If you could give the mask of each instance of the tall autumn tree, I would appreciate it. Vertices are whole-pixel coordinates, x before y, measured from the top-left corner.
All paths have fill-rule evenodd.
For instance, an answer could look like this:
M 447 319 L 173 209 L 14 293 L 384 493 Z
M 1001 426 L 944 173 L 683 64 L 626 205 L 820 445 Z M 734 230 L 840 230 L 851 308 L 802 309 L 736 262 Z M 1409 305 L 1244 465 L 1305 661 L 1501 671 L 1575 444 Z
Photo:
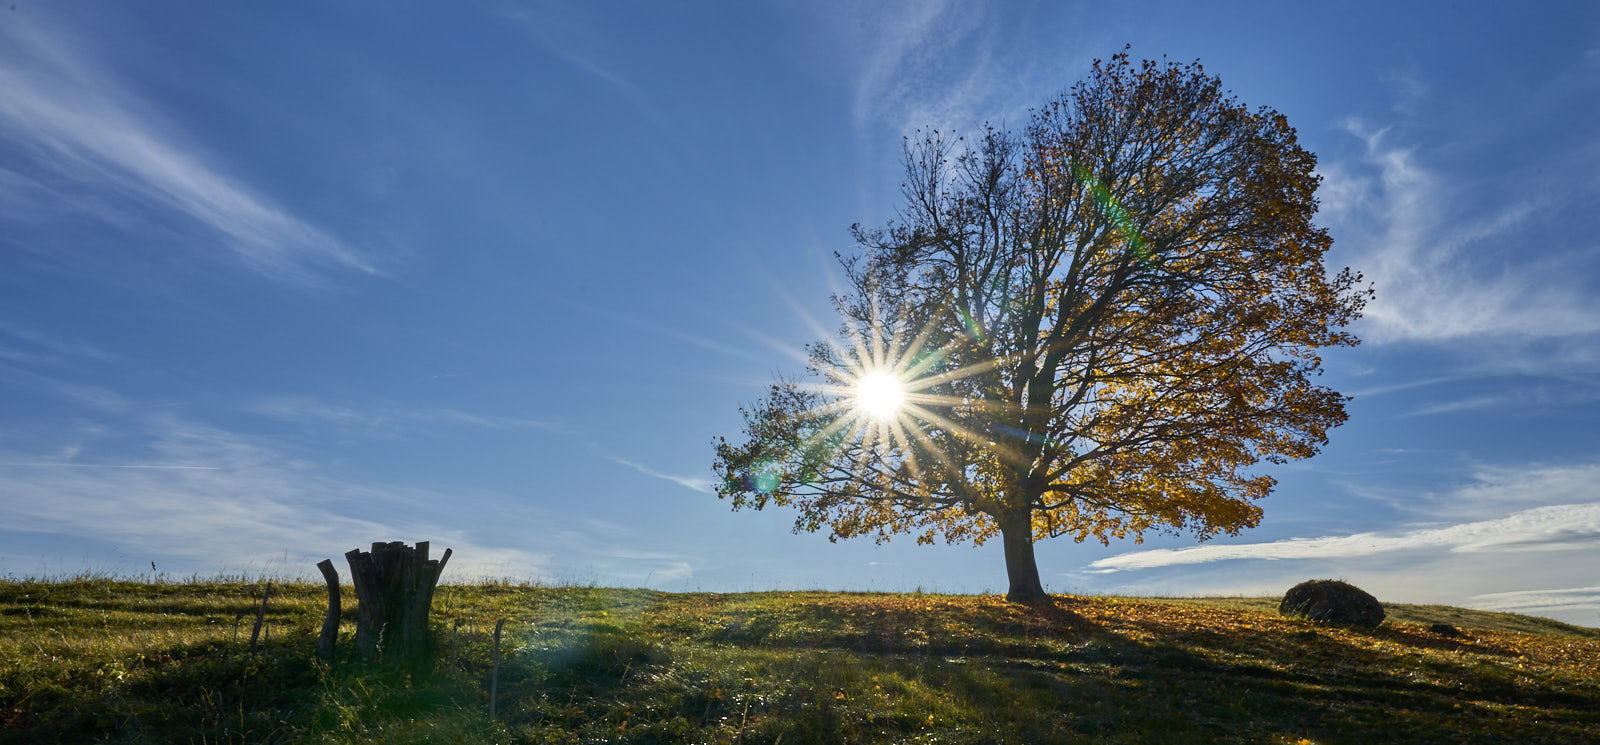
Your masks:
M 1331 274 L 1322 261 L 1332 241 L 1313 221 L 1319 177 L 1284 116 L 1268 108 L 1248 109 L 1197 64 L 1131 62 L 1126 52 L 1094 65 L 1089 76 L 1038 110 L 1019 132 L 989 128 L 959 139 L 935 133 L 907 143 L 901 218 L 882 229 L 853 228 L 861 252 L 843 262 L 852 291 L 834 298 L 844 322 L 839 336 L 810 346 L 810 380 L 779 381 L 746 415 L 745 440 L 716 444 L 719 494 L 736 508 L 796 507 L 796 531 L 830 529 L 830 539 L 911 533 L 921 542 L 1003 540 L 1011 601 L 1044 600 L 1033 543 L 1056 535 L 1107 542 L 1156 530 L 1189 531 L 1203 539 L 1257 525 L 1275 480 L 1253 468 L 1312 456 L 1344 417 L 1345 395 L 1312 382 L 1320 372 L 1319 348 L 1358 343 L 1344 328 L 1359 316 L 1367 295 L 1350 269 Z

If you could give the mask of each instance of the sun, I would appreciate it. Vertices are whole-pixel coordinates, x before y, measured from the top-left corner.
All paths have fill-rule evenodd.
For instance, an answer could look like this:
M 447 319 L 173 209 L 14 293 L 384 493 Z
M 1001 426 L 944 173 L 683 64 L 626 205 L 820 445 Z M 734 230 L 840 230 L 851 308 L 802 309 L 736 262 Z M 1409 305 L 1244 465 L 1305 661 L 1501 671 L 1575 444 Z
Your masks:
M 858 379 L 854 385 L 855 406 L 862 412 L 871 418 L 881 422 L 893 421 L 899 414 L 905 401 L 905 387 L 902 381 L 892 373 L 880 370 L 867 373 Z

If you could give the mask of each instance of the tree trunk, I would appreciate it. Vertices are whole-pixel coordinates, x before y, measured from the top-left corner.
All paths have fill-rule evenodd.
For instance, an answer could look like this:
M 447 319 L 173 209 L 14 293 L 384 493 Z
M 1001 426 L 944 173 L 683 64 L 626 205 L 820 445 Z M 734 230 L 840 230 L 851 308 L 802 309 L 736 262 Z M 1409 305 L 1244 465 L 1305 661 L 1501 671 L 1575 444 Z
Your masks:
M 414 548 L 398 542 L 372 544 L 370 553 L 354 550 L 347 553 L 358 604 L 354 645 L 358 655 L 371 660 L 375 654 L 385 663 L 399 663 L 419 671 L 425 671 L 434 647 L 428 632 L 427 621 L 436 584 L 452 552 L 448 547 L 440 560 L 428 560 L 429 542 L 419 541 Z
M 1030 515 L 1002 521 L 1001 528 L 1009 585 L 1006 597 L 1008 601 L 1020 603 L 1032 603 L 1049 602 L 1050 598 L 1042 588 L 1035 557 Z

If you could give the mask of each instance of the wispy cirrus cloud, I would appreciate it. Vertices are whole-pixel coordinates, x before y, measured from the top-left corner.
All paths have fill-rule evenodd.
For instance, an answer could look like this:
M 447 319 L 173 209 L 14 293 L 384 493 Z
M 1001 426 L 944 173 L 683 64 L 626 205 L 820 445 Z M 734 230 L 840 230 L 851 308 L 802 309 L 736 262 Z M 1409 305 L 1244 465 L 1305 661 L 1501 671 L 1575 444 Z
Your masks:
M 1206 544 L 1189 548 L 1134 551 L 1093 561 L 1089 571 L 1104 573 L 1235 560 L 1312 560 L 1397 555 L 1407 552 L 1512 553 L 1582 550 L 1600 553 L 1600 463 L 1571 466 L 1530 466 L 1519 468 L 1485 468 L 1476 473 L 1473 482 L 1446 495 L 1426 500 L 1421 505 L 1437 515 L 1476 518 L 1451 524 L 1432 524 L 1401 531 L 1380 531 L 1240 544 Z M 1506 508 L 1523 507 L 1508 514 Z
M 98 385 L 71 381 L 12 365 L 0 363 L 0 383 L 8 383 L 68 401 L 75 405 L 102 413 L 124 413 L 132 410 L 136 403 L 118 392 Z
M 377 539 L 416 535 L 456 549 L 464 561 L 451 569 L 466 574 L 488 571 L 510 561 L 535 575 L 545 558 L 523 551 L 503 549 L 476 541 L 462 527 L 439 525 L 417 508 L 429 502 L 429 495 L 411 490 L 371 487 L 324 476 L 281 454 L 267 441 L 172 416 L 158 416 L 117 430 L 117 442 L 138 441 L 135 452 L 96 452 L 93 457 L 117 463 L 83 463 L 74 458 L 48 460 L 26 453 L 0 453 L 0 502 L 8 516 L 6 530 L 75 537 L 115 546 L 121 554 L 148 558 L 179 571 L 212 571 L 262 565 L 274 556 L 290 553 L 307 569 L 320 557 L 341 554 L 351 546 Z
M 957 93 L 964 87 L 940 78 L 945 60 L 981 27 L 981 13 L 964 12 L 953 3 L 940 0 L 932 2 L 913 2 L 904 7 L 868 6 L 880 12 L 864 12 L 853 26 L 872 38 L 875 43 L 859 47 L 875 50 L 864 59 L 856 85 L 852 110 L 858 133 L 874 120 L 883 120 L 904 131 L 919 126 L 942 126 L 976 93 L 970 90 L 964 95 L 936 95 Z
M 1354 398 L 1374 397 L 1411 389 L 1435 385 L 1458 380 L 1458 377 L 1438 376 L 1417 380 L 1413 380 L 1370 388 L 1359 389 L 1349 393 Z
M 0 355 L 16 361 L 37 362 L 54 362 L 90 360 L 95 361 L 111 360 L 113 356 L 95 346 L 72 340 L 52 336 L 31 325 L 0 318 L 0 341 L 8 342 L 6 346 L 0 346 Z
M 380 271 L 367 256 L 326 231 L 303 220 L 199 154 L 200 148 L 113 75 L 99 67 L 92 57 L 65 36 L 39 24 L 18 20 L 14 14 L 0 29 L 0 136 L 11 143 L 15 155 L 26 164 L 26 173 L 11 172 L 0 184 L 8 192 L 0 207 L 56 201 L 50 183 L 72 183 L 77 194 L 113 194 L 144 208 L 179 214 L 213 231 L 232 255 L 253 271 L 277 280 L 303 284 L 322 284 L 330 272 L 349 271 L 374 274 Z M 99 201 L 80 197 L 58 209 L 91 214 L 111 222 L 124 221 L 125 215 L 106 213 Z M 7 219 L 35 219 L 38 209 L 24 214 L 8 210 L 0 216 Z
M 174 465 L 166 464 L 121 464 L 63 462 L 0 462 L 0 468 L 25 468 L 34 467 L 57 468 L 98 468 L 131 469 L 177 470 L 220 470 L 217 466 Z
M 1513 406 L 1523 412 L 1560 407 L 1567 408 L 1584 406 L 1600 400 L 1600 388 L 1590 384 L 1574 383 L 1562 386 L 1543 385 L 1502 388 L 1496 392 L 1429 404 L 1399 415 L 1399 418 L 1442 415 L 1501 407 Z
M 1600 502 L 1600 463 L 1574 464 L 1528 464 L 1513 466 L 1480 466 L 1472 470 L 1470 482 L 1443 494 L 1429 495 L 1413 502 L 1414 507 L 1421 514 L 1432 519 L 1487 520 L 1506 514 L 1507 510 L 1543 506 Z
M 242 407 L 247 412 L 282 420 L 322 424 L 367 431 L 375 435 L 394 436 L 436 425 L 453 425 L 505 430 L 526 429 L 571 433 L 572 428 L 559 422 L 507 416 L 475 413 L 446 408 L 403 407 L 394 405 L 352 406 L 327 403 L 307 396 L 276 396 L 262 399 Z
M 1540 612 L 1563 611 L 1570 615 L 1579 612 L 1600 612 L 1600 586 L 1514 591 L 1480 594 L 1472 598 L 1474 606 L 1482 609 L 1527 612 Z
M 664 473 L 630 460 L 613 455 L 609 457 L 612 461 L 651 477 L 668 481 L 698 492 L 710 494 L 714 492 L 714 483 L 712 479 L 705 477 L 681 476 Z
M 1039 58 L 1022 55 L 1010 44 L 998 8 L 939 0 L 926 2 L 876 3 L 844 8 L 830 6 L 820 11 L 834 21 L 851 49 L 869 50 L 858 60 L 851 115 L 858 137 L 877 137 L 868 130 L 874 123 L 908 135 L 917 129 L 966 130 L 984 121 L 1014 124 L 1032 107 L 1042 104 L 1044 97 L 1059 91 L 1085 67 L 1087 56 Z
M 455 550 L 446 580 L 501 577 L 538 581 L 590 581 L 627 584 L 658 583 L 688 579 L 695 571 L 689 557 L 669 552 L 642 550 L 627 529 L 597 520 L 521 507 L 509 496 L 455 488 L 448 493 L 398 484 L 356 482 L 331 473 L 267 438 L 232 431 L 169 413 L 140 416 L 48 453 L 0 447 L 0 513 L 7 515 L 0 534 L 42 536 L 107 548 L 85 551 L 86 569 L 117 572 L 115 557 L 136 568 L 155 560 L 163 570 L 182 574 L 240 571 L 309 574 L 316 561 L 377 540 L 431 540 L 435 547 Z M 51 563 L 0 548 L 0 574 L 51 572 Z M 76 571 L 56 564 L 54 571 Z
M 1600 549 L 1600 502 L 1586 504 L 1554 506 L 1522 511 L 1499 519 L 1399 532 L 1374 532 L 1313 538 L 1297 538 L 1256 544 L 1203 545 L 1191 548 L 1136 551 L 1091 562 L 1091 570 L 1109 572 L 1240 559 L 1271 560 L 1329 559 L 1371 556 L 1417 550 L 1434 549 L 1463 552 L 1512 551 L 1545 551 L 1571 549 Z
M 1406 143 L 1396 130 L 1352 118 L 1344 123 L 1345 131 L 1361 140 L 1365 150 L 1359 158 L 1324 165 L 1323 217 L 1331 223 L 1341 244 L 1362 247 L 1348 261 L 1374 283 L 1377 293 L 1361 322 L 1363 337 L 1378 344 L 1492 339 L 1543 340 L 1600 334 L 1600 306 L 1592 279 L 1600 274 L 1592 237 L 1553 230 L 1545 218 L 1565 196 L 1548 190 L 1516 189 L 1496 183 L 1495 200 L 1484 200 L 1484 184 L 1441 170 L 1420 148 Z

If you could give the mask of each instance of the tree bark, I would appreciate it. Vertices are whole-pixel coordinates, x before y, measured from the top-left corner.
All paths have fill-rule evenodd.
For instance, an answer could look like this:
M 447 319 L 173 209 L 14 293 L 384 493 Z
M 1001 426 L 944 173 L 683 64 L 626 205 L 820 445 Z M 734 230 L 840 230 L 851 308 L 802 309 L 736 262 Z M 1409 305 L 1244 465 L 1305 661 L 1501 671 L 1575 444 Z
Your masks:
M 1043 590 L 1035 558 L 1031 521 L 1031 516 L 1026 515 L 1020 518 L 1014 518 L 1002 521 L 1001 528 L 1009 585 L 1007 600 L 1018 603 L 1038 603 L 1051 601 L 1049 595 Z
M 416 670 L 425 670 L 434 646 L 428 631 L 427 621 L 436 584 L 451 554 L 448 548 L 439 560 L 428 560 L 429 542 L 419 541 L 414 548 L 398 542 L 372 544 L 370 554 L 356 549 L 346 553 L 358 601 L 357 622 L 354 644 L 358 654 L 371 660 L 375 655 L 385 663 L 402 663 Z

